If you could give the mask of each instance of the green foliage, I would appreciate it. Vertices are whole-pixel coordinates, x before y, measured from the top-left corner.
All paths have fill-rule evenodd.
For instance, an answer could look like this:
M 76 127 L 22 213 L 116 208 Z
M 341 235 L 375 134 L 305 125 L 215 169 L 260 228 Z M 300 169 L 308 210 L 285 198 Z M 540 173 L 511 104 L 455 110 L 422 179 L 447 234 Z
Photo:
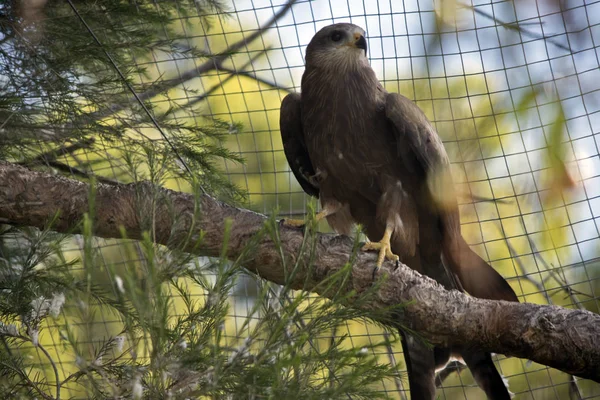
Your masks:
M 384 352 L 386 343 L 357 347 L 349 343 L 347 336 L 333 333 L 350 321 L 367 318 L 367 312 L 338 305 L 351 301 L 359 306 L 373 292 L 360 296 L 339 290 L 349 278 L 350 265 L 323 284 L 323 289 L 334 296 L 333 301 L 310 297 L 309 293 L 259 282 L 251 311 L 237 320 L 234 336 L 224 334 L 231 331 L 231 294 L 242 271 L 238 261 L 198 259 L 188 254 L 156 245 L 148 234 L 142 242 L 120 240 L 115 243 L 128 261 L 125 265 L 114 265 L 106 270 L 109 279 L 99 277 L 103 262 L 90 219 L 83 220 L 84 235 L 78 238 L 80 252 L 65 251 L 64 239 L 48 232 L 28 232 L 13 230 L 5 233 L 0 261 L 0 272 L 4 278 L 0 299 L 1 326 L 0 373 L 3 377 L 0 394 L 18 397 L 156 398 L 225 397 L 242 398 L 382 398 L 379 381 L 399 375 L 393 366 L 378 361 L 374 354 Z M 17 241 L 30 243 L 27 254 L 20 254 L 21 246 L 13 247 Z M 313 235 L 307 233 L 304 251 L 311 252 Z M 276 235 L 277 225 L 270 220 L 264 231 Z M 98 335 L 98 329 L 106 327 L 107 321 L 111 324 L 108 334 Z
M 369 343 L 374 338 L 386 338 L 373 324 L 364 325 L 365 313 L 338 304 L 364 302 L 340 290 L 347 281 L 347 268 L 322 285 L 335 295 L 332 302 L 268 284 L 240 272 L 244 257 L 232 263 L 222 259 L 199 259 L 152 244 L 152 212 L 138 210 L 147 238 L 138 244 L 125 239 L 105 241 L 93 237 L 93 206 L 79 236 L 62 236 L 46 231 L 0 226 L 0 393 L 8 398 L 104 398 L 108 397 L 185 398 L 371 398 L 383 395 L 386 381 L 395 381 L 394 395 L 402 390 L 392 357 L 401 358 L 398 343 Z M 194 192 L 205 191 L 226 201 L 243 202 L 248 199 L 231 181 L 248 189 L 253 207 L 267 212 L 279 206 L 295 215 L 304 212 L 306 198 L 291 176 L 282 173 L 287 167 L 276 128 L 281 91 L 250 76 L 237 75 L 214 63 L 215 52 L 230 54 L 229 45 L 244 36 L 243 28 L 225 26 L 212 14 L 224 15 L 225 4 L 216 0 L 184 1 L 109 0 L 33 1 L 11 0 L 0 3 L 0 158 L 36 168 L 58 171 L 91 182 L 137 182 L 149 179 L 153 184 Z M 572 185 L 564 163 L 569 158 L 564 146 L 565 114 L 556 98 L 544 99 L 540 84 L 515 97 L 486 73 L 472 73 L 459 76 L 386 81 L 386 87 L 414 99 L 435 124 L 456 167 L 455 176 L 461 197 L 479 200 L 477 205 L 461 204 L 464 233 L 470 243 L 486 243 L 477 248 L 504 276 L 522 275 L 510 282 L 526 300 L 582 307 L 596 311 L 597 263 L 572 265 L 567 276 L 547 250 L 565 247 L 570 239 L 566 233 L 567 216 L 550 218 L 542 233 L 527 234 L 520 219 L 504 217 L 528 214 L 528 196 L 517 200 L 511 179 L 488 180 L 486 161 L 504 156 L 504 149 L 528 134 L 519 122 L 532 118 L 547 101 L 554 103 L 553 119 L 542 124 L 548 149 L 544 172 L 550 190 L 542 196 L 545 208 L 562 203 L 562 190 Z M 499 360 L 513 391 L 526 392 L 536 388 L 565 397 L 572 388 L 565 374 L 511 358 Z M 435 12 L 443 32 L 462 29 L 462 18 L 482 9 L 442 0 Z M 482 395 L 466 372 L 447 377 L 445 397 Z M 246 42 L 232 65 L 249 65 L 260 57 L 268 43 Z M 215 119 L 213 115 L 231 115 L 253 130 L 244 132 L 240 123 Z M 496 24 L 518 35 L 523 26 L 494 20 Z M 262 233 L 278 241 L 277 229 L 271 220 Z M 427 57 L 410 59 L 424 71 L 429 71 Z M 237 310 L 234 298 L 248 300 L 249 310 Z M 312 253 L 311 234 L 307 232 L 303 252 Z M 437 35 L 429 35 L 428 50 L 440 44 Z M 214 64 L 199 77 L 197 65 Z M 240 154 L 252 154 L 244 164 Z M 292 275 L 296 266 L 287 266 Z
M 227 241 L 221 258 L 205 259 L 154 244 L 152 212 L 138 208 L 141 225 L 148 231 L 143 242 L 128 241 L 126 231 L 121 240 L 104 241 L 94 237 L 94 194 L 92 189 L 89 214 L 80 224 L 82 236 L 52 234 L 52 221 L 44 231 L 3 226 L 0 235 L 0 394 L 8 398 L 267 398 L 382 398 L 381 380 L 398 378 L 396 367 L 381 362 L 375 354 L 385 352 L 390 343 L 354 344 L 347 336 L 334 334 L 353 320 L 364 320 L 367 314 L 338 304 L 362 301 L 338 290 L 348 280 L 348 267 L 324 285 L 339 292 L 334 301 L 327 301 L 285 288 L 277 288 L 242 274 L 242 258 L 233 263 L 226 260 Z M 178 18 L 204 37 L 216 20 L 208 15 L 223 11 L 224 5 L 215 0 L 150 2 L 125 0 L 44 2 L 28 7 L 16 0 L 0 5 L 0 158 L 35 168 L 51 168 L 94 184 L 150 180 L 151 184 L 199 193 L 203 191 L 229 201 L 244 201 L 244 194 L 221 175 L 220 163 L 224 160 L 242 163 L 238 153 L 227 150 L 223 141 L 242 130 L 241 125 L 212 118 L 197 101 L 180 102 L 171 99 L 175 86 L 146 67 L 159 58 L 180 67 L 186 59 L 211 60 L 206 50 L 189 39 L 185 30 L 169 22 Z M 252 283 L 257 292 L 247 300 L 252 303 L 250 311 L 237 316 L 231 294 L 240 287 L 240 277 Z M 272 220 L 263 232 L 277 239 L 277 226 Z M 312 252 L 311 235 L 307 234 L 304 252 Z
M 223 137 L 232 133 L 232 125 L 204 116 L 205 112 L 199 107 L 186 107 L 176 102 L 162 101 L 167 107 L 153 105 L 156 96 L 170 89 L 169 82 L 159 85 L 148 67 L 150 61 L 168 58 L 175 66 L 187 59 L 210 60 L 211 55 L 173 27 L 170 21 L 177 17 L 187 21 L 188 27 L 201 26 L 204 34 L 212 27 L 217 12 L 224 16 L 224 4 L 216 0 L 163 2 L 114 0 L 29 3 L 16 0 L 0 4 L 0 159 L 17 161 L 30 166 L 44 165 L 86 178 L 108 169 L 120 180 L 130 180 L 121 167 L 123 149 L 130 153 L 140 152 L 142 146 L 151 146 L 164 157 L 172 178 L 198 182 L 211 193 L 229 200 L 242 200 L 244 195 L 227 181 L 215 167 L 216 160 L 223 158 L 238 162 L 242 160 L 222 146 Z

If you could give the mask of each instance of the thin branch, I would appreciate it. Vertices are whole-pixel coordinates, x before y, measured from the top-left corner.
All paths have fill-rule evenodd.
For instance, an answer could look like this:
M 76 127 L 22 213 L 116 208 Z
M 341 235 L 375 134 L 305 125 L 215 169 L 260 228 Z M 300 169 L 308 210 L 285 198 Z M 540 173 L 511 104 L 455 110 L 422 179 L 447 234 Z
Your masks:
M 552 304 L 552 300 L 545 287 L 543 283 L 539 282 L 529 275 L 530 274 L 526 269 L 522 261 L 518 256 L 518 253 L 510 243 L 508 240 L 505 240 L 505 244 L 506 244 L 509 250 L 511 256 L 514 261 L 517 265 L 520 271 L 519 277 L 526 280 L 536 287 L 539 293 L 544 296 L 548 304 Z M 504 234 L 503 230 L 502 232 L 503 236 Z
M 245 67 L 238 69 L 240 70 L 227 67 L 221 67 L 221 71 L 228 72 L 235 75 L 244 76 L 252 79 L 256 81 L 267 85 L 273 88 L 287 92 L 287 94 L 291 92 L 290 88 L 283 87 L 274 82 L 268 80 L 264 78 L 259 77 L 255 72 L 244 71 Z
M 36 348 L 41 350 L 44 354 L 48 360 L 53 370 L 55 376 L 56 386 L 56 395 L 55 399 L 58 400 L 60 399 L 61 387 L 61 383 L 59 377 L 58 370 L 54 361 L 49 353 L 44 346 L 38 343 L 34 344 L 32 339 L 29 336 L 5 334 L 2 336 L 6 336 L 21 340 L 21 341 L 30 343 Z M 40 391 L 35 384 L 33 387 L 37 390 Z M 29 384 L 33 384 L 33 382 L 28 379 Z M 8 347 L 6 343 L 3 338 L 5 346 Z M 10 368 L 16 371 L 16 368 Z
M 110 53 L 106 50 L 98 37 L 76 7 L 72 0 L 67 0 L 68 3 L 73 11 L 79 19 L 95 42 L 98 46 L 103 51 L 113 68 L 119 76 L 124 85 L 125 85 L 132 94 L 134 98 L 144 111 L 154 126 L 177 157 L 183 166 L 191 176 L 192 172 L 180 155 L 177 148 L 173 145 L 171 140 L 153 114 L 142 100 L 124 74 L 114 60 Z
M 537 34 L 522 27 L 524 24 L 519 22 L 511 23 L 507 23 L 500 20 L 496 17 L 482 10 L 478 7 L 465 4 L 460 4 L 461 7 L 468 9 L 493 21 L 506 29 L 520 32 L 522 35 L 527 36 L 534 39 L 541 39 L 547 41 L 557 47 L 571 53 L 573 52 L 570 47 L 560 43 L 551 37 L 547 37 L 542 35 Z
M 519 267 L 521 273 L 519 276 L 525 279 L 531 283 L 537 288 L 539 293 L 543 294 L 548 304 L 553 304 L 551 297 L 545 287 L 545 281 L 539 282 L 529 275 L 521 260 L 517 257 L 517 253 L 509 242 L 510 241 L 505 241 L 513 258 Z M 578 395 L 577 399 L 581 399 L 581 393 L 576 378 L 571 374 L 569 374 L 569 392 L 571 396 L 574 394 Z M 527 237 L 528 241 L 535 255 L 536 259 L 540 259 L 541 261 L 551 273 L 551 276 L 555 273 L 546 263 L 544 259 L 540 257 L 535 244 L 528 235 Z M 573 297 L 567 285 L 561 285 L 561 289 L 565 290 L 571 298 L 577 300 L 573 294 Z M 577 301 L 573 301 L 577 305 L 579 309 L 583 309 Z
M 131 103 L 144 102 L 160 94 L 209 72 L 213 70 L 219 70 L 223 69 L 223 64 L 232 54 L 237 52 L 251 43 L 261 36 L 281 19 L 292 7 L 298 0 L 288 0 L 286 4 L 269 20 L 261 27 L 248 36 L 230 45 L 225 51 L 218 55 L 215 55 L 197 67 L 181 74 L 175 79 L 170 80 L 167 85 L 161 85 L 154 89 L 139 94 L 128 102 L 121 104 L 115 104 L 103 110 L 88 114 L 84 117 L 96 120 L 102 119 L 125 110 Z
M 27 383 L 32 389 L 37 391 L 42 398 L 49 400 L 53 400 L 52 396 L 49 395 L 44 391 L 39 388 L 38 384 L 30 379 L 29 374 L 23 371 L 17 366 L 8 364 L 4 362 L 0 361 L 3 366 L 13 371 L 18 375 L 22 377 L 23 381 Z M 10 347 L 6 341 L 6 337 L 9 335 L 0 335 L 4 346 L 7 353 L 11 355 L 10 360 L 14 360 Z M 15 337 L 11 335 L 9 337 Z
M 94 178 L 99 182 L 110 185 L 116 185 L 120 183 L 115 180 L 97 175 L 91 172 L 79 169 L 79 168 L 68 165 L 61 162 L 55 161 L 49 161 L 47 164 L 51 167 L 64 172 L 77 176 L 88 179 Z
M 0 361 L 0 364 L 16 373 L 18 375 L 33 389 L 38 392 L 41 397 L 48 400 L 54 400 L 54 398 L 46 393 L 41 389 L 39 387 L 36 382 L 32 381 L 29 377 L 28 374 L 21 370 L 2 361 Z
M 43 352 L 50 363 L 53 370 L 55 376 L 56 386 L 56 400 L 60 400 L 61 387 L 61 383 L 59 377 L 58 370 L 54 361 L 47 350 L 42 345 L 38 343 L 36 347 L 40 349 Z M 24 339 L 29 339 L 30 341 L 29 337 Z
M 303 231 L 285 227 L 279 228 L 277 245 L 268 234 L 257 237 L 268 222 L 266 216 L 247 210 L 233 207 L 204 194 L 191 195 L 157 187 L 147 182 L 125 185 L 96 184 L 94 202 L 95 209 L 94 234 L 99 237 L 122 238 L 123 229 L 130 239 L 141 239 L 154 225 L 156 229 L 155 241 L 160 244 L 198 255 L 217 257 L 223 254 L 223 245 L 227 231 L 227 258 L 238 260 L 247 269 L 263 278 L 278 284 L 288 284 L 289 288 L 312 291 L 327 297 L 334 297 L 336 293 L 362 293 L 373 290 L 373 272 L 376 255 L 364 252 L 354 253 L 355 243 L 350 237 L 330 234 L 315 234 L 313 253 L 300 251 L 305 236 Z M 402 324 L 435 346 L 474 349 L 524 358 L 600 383 L 600 315 L 583 310 L 554 306 L 478 299 L 454 290 L 448 291 L 436 282 L 401 264 L 395 269 L 393 263 L 387 262 L 374 276 L 380 281 L 375 294 L 360 306 L 373 311 L 372 317 L 388 325 Z M 0 162 L 0 218 L 14 225 L 43 228 L 58 214 L 50 228 L 57 232 L 76 233 L 84 214 L 89 210 L 90 185 L 73 179 L 32 171 L 14 164 Z M 348 262 L 351 266 L 348 279 L 333 289 L 321 284 L 334 274 L 340 273 Z M 145 212 L 156 208 L 156 220 L 152 221 Z
M 570 378 L 569 383 L 569 394 L 572 399 L 574 395 L 576 400 L 581 400 L 583 399 L 583 395 L 577 381 L 579 380 L 573 375 L 569 375 Z
M 491 198 L 489 197 L 476 195 L 471 193 L 466 195 L 458 193 L 459 197 L 464 197 L 475 202 L 490 202 L 502 204 L 509 204 L 510 202 L 510 198 Z
M 68 145 L 63 145 L 56 149 L 53 149 L 39 155 L 31 159 L 23 161 L 19 163 L 20 165 L 29 166 L 37 164 L 43 164 L 48 163 L 56 160 L 60 156 L 66 156 L 71 155 L 78 150 L 90 148 L 96 141 L 92 138 L 87 138 L 72 144 Z
M 225 84 L 238 75 L 244 75 L 243 71 L 250 66 L 260 57 L 265 54 L 268 49 L 265 49 L 253 57 L 240 68 L 239 70 L 221 69 L 221 71 L 230 72 L 231 74 L 221 81 L 214 85 L 201 95 L 189 101 L 184 107 L 189 107 L 203 101 L 215 92 L 224 86 Z
M 288 293 L 280 289 L 278 294 L 274 289 L 270 289 L 275 297 L 279 300 L 281 306 L 283 306 L 285 301 L 291 304 L 293 300 L 289 297 Z M 297 328 L 306 329 L 306 325 L 303 320 L 300 316 L 297 310 L 294 310 L 295 318 L 292 319 Z M 336 376 L 333 365 L 326 364 L 326 366 L 329 371 L 330 380 L 333 381 L 334 380 L 338 383 L 340 383 L 340 379 Z M 312 349 L 318 353 L 319 351 L 312 338 L 309 337 L 307 340 Z M 331 338 L 331 343 L 333 343 L 335 333 L 335 329 Z M 350 395 L 347 392 L 346 395 L 350 400 L 352 399 Z M 295 370 L 295 375 L 298 376 L 299 374 Z M 286 337 L 289 335 L 286 331 Z

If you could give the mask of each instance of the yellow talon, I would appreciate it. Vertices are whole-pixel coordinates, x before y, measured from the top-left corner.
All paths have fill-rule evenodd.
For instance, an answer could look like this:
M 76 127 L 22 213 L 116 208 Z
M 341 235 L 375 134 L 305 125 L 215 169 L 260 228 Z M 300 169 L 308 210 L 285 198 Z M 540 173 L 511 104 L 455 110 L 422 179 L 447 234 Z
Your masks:
M 293 227 L 303 227 L 306 223 L 306 221 L 301 219 L 284 219 L 282 222 L 283 225 Z
M 306 220 L 296 219 L 284 219 L 282 222 L 283 225 L 293 227 L 300 228 L 305 226 L 306 224 Z M 326 208 L 320 212 L 315 215 L 315 219 L 317 222 L 330 215 L 334 213 L 330 209 Z
M 399 261 L 399 257 L 392 252 L 391 249 L 390 241 L 392 233 L 392 229 L 388 227 L 385 231 L 384 235 L 380 242 L 368 242 L 362 247 L 362 251 L 377 250 L 379 251 L 379 255 L 377 261 L 377 268 L 381 267 L 385 258 L 394 261 Z

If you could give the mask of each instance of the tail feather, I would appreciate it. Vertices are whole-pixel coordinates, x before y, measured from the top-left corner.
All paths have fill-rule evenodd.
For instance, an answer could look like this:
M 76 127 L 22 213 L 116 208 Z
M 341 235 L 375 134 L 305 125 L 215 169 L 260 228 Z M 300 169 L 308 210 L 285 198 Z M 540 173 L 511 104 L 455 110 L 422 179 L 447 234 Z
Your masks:
M 412 268 L 434 279 L 450 290 L 454 288 L 465 291 L 475 297 L 500 300 L 518 301 L 517 296 L 504 278 L 472 250 L 460 235 L 460 227 L 455 230 L 441 230 L 437 236 L 427 231 L 421 233 L 421 250 L 412 256 L 403 252 L 405 245 L 396 239 L 392 244 L 392 251 L 401 255 L 402 261 Z M 452 357 L 462 358 L 469 368 L 478 384 L 490 400 L 510 400 L 510 394 L 502 377 L 496 369 L 490 354 L 473 349 L 444 348 L 440 347 L 430 348 L 418 339 L 401 330 L 403 351 L 408 372 L 409 385 L 412 399 L 427 400 L 434 400 L 436 396 L 435 369 L 443 369 Z M 381 233 L 373 231 L 373 227 L 369 227 L 368 232 L 371 237 L 381 237 Z M 440 249 L 442 253 L 442 260 L 440 260 Z
M 428 400 L 434 400 L 436 395 L 435 376 L 435 366 L 434 351 L 429 347 L 420 339 L 400 330 L 402 340 L 402 344 L 408 375 L 410 394 L 411 392 L 411 399 Z
M 497 370 L 489 353 L 481 352 L 474 349 L 453 349 L 436 347 L 432 349 L 426 343 L 406 332 L 400 330 L 404 355 L 407 369 L 411 399 L 420 400 L 434 400 L 436 396 L 436 370 L 444 369 L 452 358 L 457 358 L 467 365 L 480 388 L 484 391 L 489 400 L 509 400 L 511 395 L 502 376 Z
M 449 238 L 443 242 L 443 254 L 444 260 L 452 272 L 458 279 L 463 289 L 471 295 L 479 298 L 495 300 L 502 300 L 518 302 L 518 299 L 513 289 L 499 273 L 480 257 L 470 248 L 461 235 L 455 235 L 459 237 Z
M 506 385 L 504 380 L 496 368 L 489 353 L 466 351 L 461 353 L 463 359 L 469 368 L 474 378 L 478 385 L 486 394 L 489 400 L 511 400 L 511 394 Z

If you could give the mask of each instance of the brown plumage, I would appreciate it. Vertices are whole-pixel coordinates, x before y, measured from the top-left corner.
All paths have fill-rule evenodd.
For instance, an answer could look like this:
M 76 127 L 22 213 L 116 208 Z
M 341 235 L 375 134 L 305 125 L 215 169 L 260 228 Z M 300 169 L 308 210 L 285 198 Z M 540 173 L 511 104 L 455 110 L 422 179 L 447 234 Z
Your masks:
M 400 260 L 412 268 L 435 279 L 449 289 L 464 290 L 476 297 L 518 301 L 514 292 L 505 280 L 470 248 L 461 235 L 458 208 L 453 188 L 448 158 L 442 143 L 430 122 L 415 104 L 401 95 L 388 93 L 379 82 L 366 57 L 366 42 L 363 29 L 351 24 L 336 24 L 324 28 L 314 36 L 307 48 L 301 94 L 289 94 L 282 102 L 280 124 L 285 153 L 294 174 L 307 194 L 320 198 L 323 210 L 317 217 L 327 219 L 332 228 L 341 233 L 349 233 L 353 223 L 360 223 L 371 241 L 380 241 L 368 244 L 367 248 L 380 250 L 379 266 L 385 257 Z M 451 355 L 462 357 L 490 399 L 506 399 L 510 397 L 488 354 L 465 349 L 430 349 L 409 335 L 403 334 L 403 345 L 407 362 L 411 392 L 414 399 L 429 399 L 435 396 L 435 368 L 444 367 Z M 293 225 L 302 222 L 288 221 Z

